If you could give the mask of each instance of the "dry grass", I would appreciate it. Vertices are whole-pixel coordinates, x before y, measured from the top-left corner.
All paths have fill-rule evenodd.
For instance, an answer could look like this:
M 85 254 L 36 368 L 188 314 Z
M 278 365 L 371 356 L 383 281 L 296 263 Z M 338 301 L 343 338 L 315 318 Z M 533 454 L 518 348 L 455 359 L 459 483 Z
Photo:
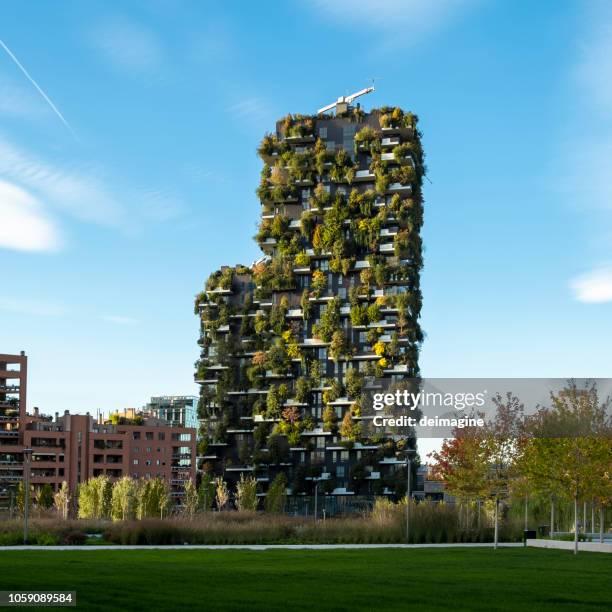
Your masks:
M 84 544 L 90 534 L 103 534 L 103 541 L 114 544 L 213 544 L 330 543 L 397 543 L 406 541 L 405 504 L 394 504 L 381 500 L 370 514 L 348 518 L 335 518 L 315 522 L 311 518 L 243 512 L 210 512 L 199 514 L 192 521 L 185 518 L 153 519 L 119 522 L 80 520 L 63 521 L 51 518 L 34 519 L 31 523 L 30 542 L 41 545 L 60 544 Z M 437 504 L 422 503 L 410 505 L 410 541 L 414 543 L 475 542 L 491 542 L 493 535 L 492 526 L 479 529 L 460 529 L 457 512 L 454 507 Z M 7 521 L 0 524 L 0 545 L 22 544 L 22 521 Z M 512 524 L 503 524 L 501 530 L 501 539 L 508 541 L 519 540 L 521 529 Z

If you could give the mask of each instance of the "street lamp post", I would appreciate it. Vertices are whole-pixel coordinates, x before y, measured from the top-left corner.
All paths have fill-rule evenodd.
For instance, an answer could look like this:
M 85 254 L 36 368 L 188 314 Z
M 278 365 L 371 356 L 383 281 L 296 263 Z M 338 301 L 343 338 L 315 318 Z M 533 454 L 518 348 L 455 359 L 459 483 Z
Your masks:
M 30 460 L 32 453 L 32 448 L 23 448 L 24 462 L 24 530 L 23 537 L 24 545 L 26 545 L 28 541 L 28 523 L 29 515 L 30 493 Z
M 315 489 L 314 512 L 314 516 L 315 522 L 316 522 L 318 515 L 318 488 L 320 480 L 316 479 Z
M 410 503 L 411 481 L 411 459 L 409 453 L 416 452 L 416 449 L 406 449 L 407 475 L 407 481 L 406 504 L 406 543 L 410 544 Z

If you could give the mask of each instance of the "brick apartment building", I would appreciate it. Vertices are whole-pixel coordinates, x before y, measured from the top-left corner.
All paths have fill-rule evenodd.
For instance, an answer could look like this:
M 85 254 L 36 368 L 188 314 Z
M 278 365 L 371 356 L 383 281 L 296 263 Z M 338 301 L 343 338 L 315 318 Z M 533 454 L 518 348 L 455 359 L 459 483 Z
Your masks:
M 183 495 L 185 483 L 190 479 L 195 480 L 196 429 L 172 427 L 160 420 L 145 418 L 142 425 L 99 423 L 90 415 L 72 415 L 67 412 L 52 419 L 33 415 L 24 432 L 24 445 L 32 448 L 31 469 L 31 482 L 36 488 L 48 482 L 56 489 L 65 480 L 73 490 L 80 482 L 96 476 L 105 475 L 114 480 L 127 476 L 147 478 L 161 477 L 170 484 L 173 496 L 178 499 Z
M 54 418 L 40 415 L 36 407 L 33 414 L 27 414 L 25 401 L 27 373 L 27 356 L 0 355 L 0 489 L 6 491 L 9 486 L 14 486 L 23 478 L 24 448 L 32 449 L 30 464 L 30 482 L 36 488 L 48 483 L 56 490 L 65 480 L 73 491 L 79 483 L 96 476 L 105 475 L 114 480 L 127 476 L 147 478 L 161 477 L 169 483 L 175 501 L 180 501 L 187 481 L 196 478 L 196 429 L 172 426 L 166 421 L 146 416 L 137 420 L 123 418 L 116 424 L 98 421 L 88 413 L 84 415 L 66 412 L 61 417 L 57 412 Z
M 27 358 L 23 352 L 19 355 L 0 354 L 0 498 L 6 497 L 6 491 L 22 479 L 23 475 L 23 431 L 22 426 L 26 418 L 27 362 Z

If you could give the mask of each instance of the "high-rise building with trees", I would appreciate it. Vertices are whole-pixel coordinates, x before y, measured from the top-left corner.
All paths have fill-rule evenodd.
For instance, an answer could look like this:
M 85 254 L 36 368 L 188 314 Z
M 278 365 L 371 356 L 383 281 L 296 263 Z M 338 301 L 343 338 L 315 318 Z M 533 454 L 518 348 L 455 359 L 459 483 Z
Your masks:
M 198 407 L 202 438 L 198 448 L 200 468 L 235 482 L 242 473 L 256 475 L 262 496 L 278 473 L 285 473 L 290 494 L 310 493 L 318 480 L 320 492 L 337 495 L 366 494 L 404 495 L 406 488 L 405 445 L 414 447 L 414 440 L 374 430 L 370 416 L 363 414 L 363 392 L 383 381 L 394 383 L 419 376 L 422 247 L 420 232 L 423 220 L 422 181 L 424 166 L 416 115 L 397 108 L 385 107 L 365 113 L 358 106 L 338 105 L 335 114 L 290 115 L 277 122 L 275 133 L 265 135 L 258 149 L 263 165 L 257 194 L 261 203 L 261 221 L 255 238 L 264 253 L 252 266 L 223 267 L 208 278 L 204 290 L 196 296 L 195 311 L 201 322 L 201 357 L 197 363 L 196 381 L 202 386 Z

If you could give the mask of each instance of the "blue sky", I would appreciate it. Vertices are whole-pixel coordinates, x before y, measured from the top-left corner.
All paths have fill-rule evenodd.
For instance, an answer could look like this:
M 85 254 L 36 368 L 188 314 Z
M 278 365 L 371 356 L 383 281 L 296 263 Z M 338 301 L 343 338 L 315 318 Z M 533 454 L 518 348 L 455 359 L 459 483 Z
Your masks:
M 49 413 L 66 409 L 81 412 L 142 405 L 151 394 L 196 394 L 192 366 L 197 357 L 197 320 L 192 314 L 192 300 L 208 274 L 224 263 L 250 263 L 260 254 L 252 239 L 260 209 L 254 193 L 261 165 L 254 151 L 260 138 L 286 112 L 310 112 L 375 80 L 376 92 L 363 99 L 363 106 L 400 105 L 419 114 L 431 183 L 426 183 L 425 247 L 422 372 L 425 376 L 520 377 L 610 376 L 612 323 L 612 12 L 606 3 L 585 1 L 391 0 L 208 3 L 154 0 L 149 2 L 3 2 L 0 6 L 0 38 L 56 108 L 29 81 L 5 49 L 0 49 L 0 265 L 5 272 L 0 290 L 0 352 L 26 350 L 30 358 L 29 404 Z

